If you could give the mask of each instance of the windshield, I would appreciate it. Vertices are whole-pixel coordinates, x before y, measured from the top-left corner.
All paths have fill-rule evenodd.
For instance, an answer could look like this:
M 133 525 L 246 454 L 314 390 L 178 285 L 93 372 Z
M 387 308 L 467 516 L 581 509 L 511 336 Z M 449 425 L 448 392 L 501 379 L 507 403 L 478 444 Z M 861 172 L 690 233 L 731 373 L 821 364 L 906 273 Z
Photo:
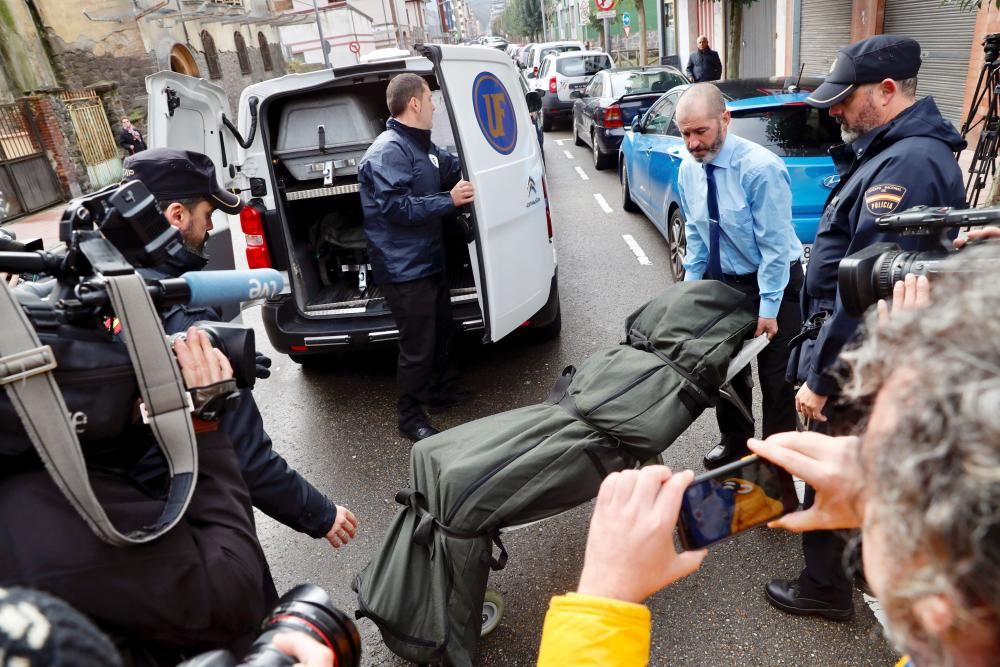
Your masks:
M 578 51 L 582 50 L 581 47 L 573 45 L 565 45 L 561 46 L 547 47 L 541 50 L 537 58 L 538 62 L 542 63 L 549 54 L 556 54 L 573 51 Z
M 827 112 L 803 105 L 799 106 L 787 106 L 747 112 L 733 111 L 730 130 L 740 136 L 763 146 L 782 157 L 826 156 L 829 148 L 841 142 L 839 125 Z
M 556 68 L 558 73 L 564 76 L 574 77 L 583 76 L 592 76 L 598 72 L 611 67 L 610 58 L 606 55 L 602 54 L 600 55 L 585 56 L 566 58 L 562 58 L 557 61 Z
M 626 71 L 611 73 L 612 89 L 612 97 L 618 97 L 629 94 L 648 93 L 663 93 L 678 85 L 683 85 L 688 82 L 679 74 L 663 70 L 645 71 Z

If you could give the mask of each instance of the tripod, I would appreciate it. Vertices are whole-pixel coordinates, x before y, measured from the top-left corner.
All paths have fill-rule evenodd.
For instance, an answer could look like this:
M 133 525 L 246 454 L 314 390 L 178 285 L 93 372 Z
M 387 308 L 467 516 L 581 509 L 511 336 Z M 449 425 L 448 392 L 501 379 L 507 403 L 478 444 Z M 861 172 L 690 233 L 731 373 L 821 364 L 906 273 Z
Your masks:
M 964 139 L 969 132 L 978 126 L 982 126 L 968 171 L 969 175 L 966 181 L 966 193 L 969 206 L 976 207 L 988 177 L 996 178 L 996 163 L 1000 146 L 1000 84 L 1000 33 L 987 34 L 983 42 L 985 60 L 979 76 L 966 119 L 962 125 L 961 135 Z M 986 113 L 976 121 L 975 118 L 985 99 Z

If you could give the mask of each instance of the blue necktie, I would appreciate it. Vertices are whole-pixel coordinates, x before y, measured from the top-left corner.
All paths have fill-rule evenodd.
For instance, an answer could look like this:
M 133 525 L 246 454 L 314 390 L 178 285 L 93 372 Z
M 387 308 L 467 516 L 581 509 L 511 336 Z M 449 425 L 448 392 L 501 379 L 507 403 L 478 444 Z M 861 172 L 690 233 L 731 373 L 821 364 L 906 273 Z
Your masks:
M 704 167 L 706 175 L 707 187 L 707 204 L 709 216 L 709 251 L 707 268 L 704 277 L 713 280 L 722 280 L 723 276 L 719 249 L 720 239 L 719 213 L 717 187 L 714 174 L 715 164 L 708 163 Z

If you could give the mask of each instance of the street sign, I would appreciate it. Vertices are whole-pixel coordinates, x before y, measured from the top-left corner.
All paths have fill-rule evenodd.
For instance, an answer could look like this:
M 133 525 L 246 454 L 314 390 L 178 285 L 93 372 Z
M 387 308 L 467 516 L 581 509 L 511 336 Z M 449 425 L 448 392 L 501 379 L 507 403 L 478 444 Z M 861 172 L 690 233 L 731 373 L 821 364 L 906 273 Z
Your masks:
M 615 5 L 617 0 L 595 0 L 595 4 L 597 9 L 601 11 L 608 11 L 613 9 Z
M 359 42 L 355 41 L 349 42 L 349 50 L 355 54 L 359 54 L 361 49 Z
M 630 34 L 630 25 L 626 24 L 623 23 L 623 29 L 625 37 L 628 38 Z
M 596 18 L 601 19 L 611 19 L 615 18 L 617 14 L 616 10 L 612 9 L 608 10 L 599 11 L 595 13 Z
M 627 28 L 630 27 L 630 16 L 628 12 L 624 12 L 622 16 L 622 25 Z

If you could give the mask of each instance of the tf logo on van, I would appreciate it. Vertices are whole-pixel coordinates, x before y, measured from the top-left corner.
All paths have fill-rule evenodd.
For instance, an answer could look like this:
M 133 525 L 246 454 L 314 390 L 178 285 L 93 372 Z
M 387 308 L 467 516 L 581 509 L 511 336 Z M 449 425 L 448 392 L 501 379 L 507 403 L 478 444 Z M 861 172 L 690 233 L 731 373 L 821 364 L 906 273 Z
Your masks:
M 475 78 L 473 85 L 473 104 L 479 125 L 487 142 L 500 154 L 508 155 L 515 149 L 517 138 L 517 121 L 509 94 L 504 86 L 496 76 L 488 72 L 482 72 Z

